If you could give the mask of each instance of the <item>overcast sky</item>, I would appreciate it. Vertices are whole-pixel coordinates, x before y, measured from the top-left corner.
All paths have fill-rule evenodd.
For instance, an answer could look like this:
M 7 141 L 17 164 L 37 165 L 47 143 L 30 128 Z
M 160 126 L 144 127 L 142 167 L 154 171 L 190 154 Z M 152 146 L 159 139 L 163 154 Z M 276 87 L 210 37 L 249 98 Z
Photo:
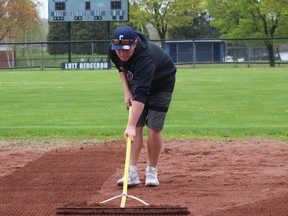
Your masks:
M 40 17 L 43 18 L 48 18 L 48 0 L 35 0 L 36 2 L 40 2 L 41 6 L 39 7 L 40 13 Z

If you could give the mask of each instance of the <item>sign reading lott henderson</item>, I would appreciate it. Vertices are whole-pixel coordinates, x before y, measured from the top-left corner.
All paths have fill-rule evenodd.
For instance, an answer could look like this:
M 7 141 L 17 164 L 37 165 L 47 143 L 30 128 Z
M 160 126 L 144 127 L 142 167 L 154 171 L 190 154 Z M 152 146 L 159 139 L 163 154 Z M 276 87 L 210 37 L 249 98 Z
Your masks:
M 77 63 L 62 63 L 62 69 L 71 70 L 79 69 L 86 70 L 105 69 L 109 69 L 111 68 L 109 63 L 107 62 L 98 62 L 94 63 L 84 62 L 79 62 Z

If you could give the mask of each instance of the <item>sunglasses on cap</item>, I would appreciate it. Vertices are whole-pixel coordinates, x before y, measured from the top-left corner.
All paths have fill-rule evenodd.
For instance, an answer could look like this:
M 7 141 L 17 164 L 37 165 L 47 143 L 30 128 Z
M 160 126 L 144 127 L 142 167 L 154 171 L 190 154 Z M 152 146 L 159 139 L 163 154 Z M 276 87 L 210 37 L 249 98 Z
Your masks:
M 135 41 L 132 39 L 123 39 L 121 40 L 117 39 L 113 39 L 112 42 L 114 45 L 120 45 L 118 44 L 128 45 L 133 42 Z

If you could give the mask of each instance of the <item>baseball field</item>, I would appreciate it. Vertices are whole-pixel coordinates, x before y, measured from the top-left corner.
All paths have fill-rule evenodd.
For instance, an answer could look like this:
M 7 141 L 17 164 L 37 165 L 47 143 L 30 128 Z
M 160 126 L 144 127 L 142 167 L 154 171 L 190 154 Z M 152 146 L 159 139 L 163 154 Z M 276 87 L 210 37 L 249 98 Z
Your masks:
M 159 187 L 148 188 L 143 185 L 129 189 L 129 193 L 142 199 L 152 205 L 178 205 L 188 207 L 192 215 L 206 216 L 279 215 L 288 215 L 288 101 L 287 68 L 259 68 L 185 69 L 178 69 L 175 90 L 164 128 L 164 136 L 165 140 L 159 164 Z M 123 174 L 125 155 L 125 143 L 123 136 L 128 114 L 124 105 L 123 94 L 120 81 L 116 70 L 102 70 L 96 71 L 37 70 L 0 70 L 0 77 L 0 207 L 0 215 L 56 215 L 56 208 L 65 205 L 91 205 L 121 193 L 121 189 L 116 186 L 116 182 Z M 140 180 L 144 182 L 144 172 L 146 165 L 146 147 L 144 146 L 139 160 Z M 128 205 L 136 205 L 135 201 L 127 199 Z M 112 203 L 118 205 L 117 200 Z

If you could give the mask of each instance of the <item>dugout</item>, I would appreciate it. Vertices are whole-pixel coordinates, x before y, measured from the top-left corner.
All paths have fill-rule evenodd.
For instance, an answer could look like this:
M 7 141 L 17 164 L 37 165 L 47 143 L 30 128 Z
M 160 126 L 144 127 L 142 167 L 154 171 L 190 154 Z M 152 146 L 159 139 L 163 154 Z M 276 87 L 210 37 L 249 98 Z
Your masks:
M 224 62 L 224 56 L 225 44 L 223 41 L 216 39 L 198 39 L 200 40 L 194 39 L 196 40 L 185 40 L 165 41 L 165 48 L 168 55 L 173 59 L 174 63 L 193 63 L 200 62 L 205 63 L 205 62 L 209 63 L 214 62 Z

